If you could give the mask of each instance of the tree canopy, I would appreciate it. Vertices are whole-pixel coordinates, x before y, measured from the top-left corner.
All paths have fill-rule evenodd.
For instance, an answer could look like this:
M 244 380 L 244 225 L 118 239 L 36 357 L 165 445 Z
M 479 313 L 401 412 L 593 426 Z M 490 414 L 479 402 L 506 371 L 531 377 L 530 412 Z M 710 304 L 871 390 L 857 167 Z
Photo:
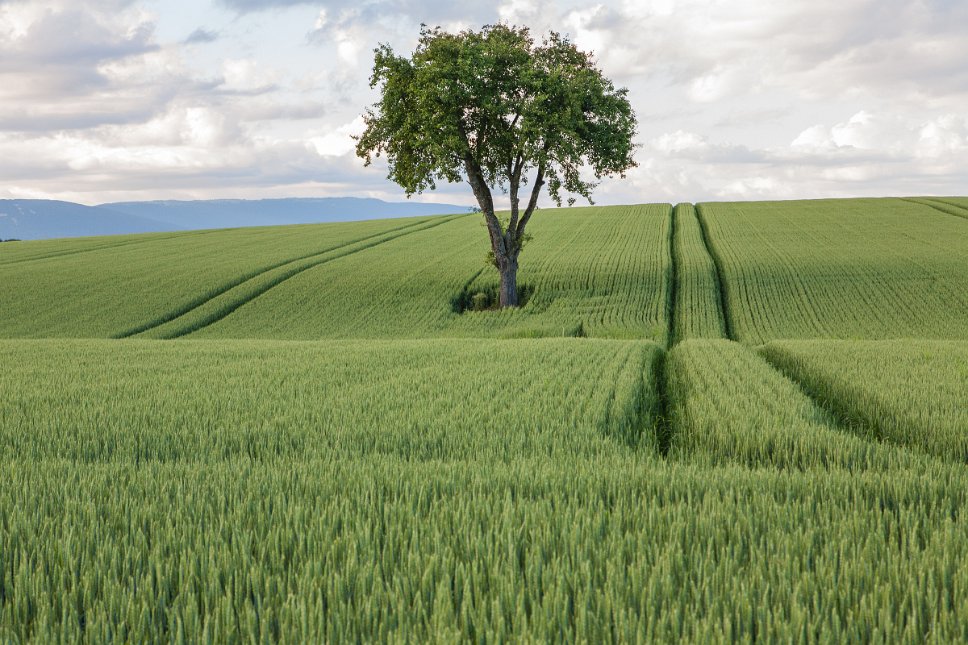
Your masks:
M 636 120 L 624 88 L 618 88 L 600 72 L 591 56 L 554 31 L 537 44 L 527 28 L 500 24 L 453 34 L 437 28 L 422 27 L 418 47 L 410 58 L 399 56 L 385 43 L 376 48 L 371 86 L 381 88 L 381 98 L 363 117 L 367 128 L 357 141 L 357 153 L 369 165 L 375 156 L 385 155 L 389 166 L 388 177 L 403 187 L 408 196 L 435 188 L 438 182 L 468 181 L 479 204 L 489 232 L 493 262 L 502 274 L 501 305 L 517 305 L 515 285 L 518 255 L 527 237 L 525 231 L 544 186 L 559 207 L 567 194 L 581 196 L 591 202 L 592 191 L 604 176 L 621 175 L 636 164 L 633 159 Z M 510 195 L 510 212 L 504 222 L 496 216 L 492 191 L 497 189 Z M 530 182 L 532 188 L 522 211 L 519 189 Z

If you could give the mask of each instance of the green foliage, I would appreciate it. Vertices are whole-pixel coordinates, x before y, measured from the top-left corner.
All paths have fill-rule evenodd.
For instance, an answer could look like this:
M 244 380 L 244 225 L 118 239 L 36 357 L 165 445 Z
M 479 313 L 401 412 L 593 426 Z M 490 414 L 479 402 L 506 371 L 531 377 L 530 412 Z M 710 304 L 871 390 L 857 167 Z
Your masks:
M 806 389 L 817 400 L 825 403 L 840 417 L 867 428 L 879 439 L 911 447 L 938 457 L 968 462 L 968 342 L 949 341 L 910 340 L 906 341 L 816 341 L 774 342 L 762 348 L 763 355 Z
M 727 310 L 735 339 L 755 344 L 775 339 L 821 338 L 860 339 L 919 338 L 968 339 L 968 224 L 962 219 L 899 198 L 700 204 L 698 209 L 711 237 L 712 249 L 722 265 Z
M 471 297 L 472 309 L 476 311 L 482 311 L 490 306 L 491 297 L 487 293 L 481 292 L 477 292 Z
M 472 154 L 488 185 L 508 188 L 518 178 L 542 165 L 551 194 L 560 206 L 562 189 L 589 198 L 595 184 L 579 172 L 587 164 L 597 178 L 622 172 L 635 165 L 632 159 L 635 118 L 624 88 L 616 89 L 594 64 L 591 57 L 554 31 L 536 45 L 528 29 L 494 24 L 479 31 L 468 30 L 453 35 L 438 28 L 422 28 L 418 47 L 410 58 L 399 56 L 386 44 L 376 49 L 371 86 L 380 88 L 381 100 L 363 115 L 367 128 L 358 141 L 357 152 L 369 164 L 374 156 L 387 155 L 389 177 L 411 194 L 435 188 L 438 181 L 458 182 L 466 177 L 465 155 Z M 515 174 L 515 160 L 521 160 Z
M 371 86 L 380 89 L 381 100 L 364 114 L 365 132 L 358 138 L 356 152 L 369 166 L 374 156 L 387 155 L 389 178 L 401 185 L 408 195 L 436 187 L 436 181 L 468 182 L 481 209 L 491 245 L 485 262 L 497 268 L 501 282 L 499 305 L 503 308 L 519 307 L 515 288 L 520 252 L 531 236 L 526 231 L 545 185 L 560 208 L 564 191 L 591 199 L 591 192 L 602 177 L 622 174 L 633 165 L 635 119 L 625 88 L 618 89 L 597 69 L 592 58 L 557 33 L 552 32 L 537 46 L 528 29 L 499 24 L 453 34 L 423 25 L 417 49 L 409 59 L 396 55 L 387 44 L 376 49 Z M 499 188 L 510 195 L 510 213 L 504 222 L 496 215 L 492 190 Z M 522 210 L 520 192 L 533 171 L 532 188 Z

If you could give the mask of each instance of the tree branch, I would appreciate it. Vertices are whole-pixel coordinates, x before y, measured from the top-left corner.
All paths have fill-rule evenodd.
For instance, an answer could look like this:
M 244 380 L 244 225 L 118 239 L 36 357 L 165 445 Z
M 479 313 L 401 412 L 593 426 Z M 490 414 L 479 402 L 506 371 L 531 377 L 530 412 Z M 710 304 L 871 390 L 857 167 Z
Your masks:
M 465 143 L 463 158 L 466 173 L 473 192 L 480 206 L 485 219 L 492 245 L 492 249 L 496 257 L 505 256 L 507 248 L 501 225 L 495 214 L 492 194 L 485 180 L 481 167 L 474 156 L 463 123 L 458 123 L 458 130 Z
M 509 168 L 510 195 L 511 213 L 508 227 L 508 231 L 513 233 L 515 231 L 519 216 L 519 193 L 521 177 L 524 164 L 523 153 L 519 151 Z
M 540 191 L 544 183 L 545 161 L 539 163 L 536 177 L 532 189 L 530 198 L 523 217 L 515 230 L 515 237 L 520 240 L 524 233 L 525 228 L 537 206 L 537 203 L 540 195 Z

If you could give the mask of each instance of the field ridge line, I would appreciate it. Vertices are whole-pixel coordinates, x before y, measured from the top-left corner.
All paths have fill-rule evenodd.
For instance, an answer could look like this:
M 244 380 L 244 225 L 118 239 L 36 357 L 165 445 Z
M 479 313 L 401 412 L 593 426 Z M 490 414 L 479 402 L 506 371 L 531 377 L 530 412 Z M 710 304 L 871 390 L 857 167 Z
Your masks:
M 353 244 L 360 244 L 361 240 L 351 244 L 341 245 L 330 251 L 312 255 L 302 259 L 307 259 L 335 251 L 337 254 L 323 258 L 285 273 L 262 286 L 249 296 L 231 304 L 204 318 L 199 325 L 185 329 L 181 329 L 170 335 L 161 336 L 168 339 L 178 338 L 196 332 L 221 320 L 243 306 L 253 301 L 278 285 L 299 274 L 316 267 L 400 238 L 413 233 L 425 231 L 469 215 L 469 213 L 444 217 L 425 226 L 416 229 L 417 223 L 375 235 L 365 237 L 362 241 L 371 240 L 375 237 L 384 236 L 384 239 L 379 239 L 342 253 L 337 252 Z M 292 263 L 287 262 L 236 285 L 215 297 L 222 295 L 268 272 Z M 186 315 L 214 299 L 213 297 L 182 315 Z M 178 316 L 167 322 L 172 322 L 182 316 Z M 388 235 L 395 231 L 397 235 Z
M 228 282 L 221 284 L 193 299 L 184 305 L 140 325 L 128 329 L 111 337 L 117 339 L 131 337 L 151 330 L 173 321 L 203 306 L 208 302 L 262 275 L 287 265 L 314 257 L 327 254 L 349 246 L 362 243 L 375 237 L 383 236 L 415 226 L 426 223 L 425 219 L 418 222 L 413 222 L 408 224 L 365 236 L 310 253 L 288 258 L 270 265 L 243 274 Z
M 939 212 L 952 216 L 964 219 L 968 219 L 968 209 L 958 205 L 949 203 L 939 199 L 923 198 L 901 198 L 903 201 L 931 208 Z
M 702 241 L 713 263 L 718 293 L 719 307 L 723 323 L 725 337 L 729 340 L 736 340 L 728 304 L 728 296 L 721 258 L 712 243 L 702 204 L 696 203 L 695 208 L 696 217 L 699 224 Z

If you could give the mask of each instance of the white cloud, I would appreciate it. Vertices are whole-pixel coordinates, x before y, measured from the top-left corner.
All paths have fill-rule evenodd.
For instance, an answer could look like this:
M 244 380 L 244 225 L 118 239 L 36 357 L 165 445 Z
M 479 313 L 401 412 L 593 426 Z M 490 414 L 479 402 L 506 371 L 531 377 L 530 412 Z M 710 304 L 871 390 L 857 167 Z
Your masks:
M 362 133 L 365 126 L 362 117 L 357 117 L 353 121 L 321 135 L 310 137 L 307 141 L 307 145 L 321 157 L 336 157 L 346 155 L 354 150 L 356 143 L 352 137 Z
M 228 59 L 223 61 L 222 66 L 223 81 L 219 87 L 224 90 L 231 92 L 264 92 L 272 88 L 279 76 L 276 72 L 266 69 L 253 59 Z
M 535 17 L 538 12 L 538 4 L 536 0 L 507 0 L 497 7 L 497 13 L 501 21 L 511 23 L 528 24 Z
M 775 177 L 765 176 L 752 176 L 735 180 L 722 187 L 716 196 L 727 199 L 750 200 L 769 198 L 784 198 L 792 194 L 788 186 L 784 184 Z
M 968 20 L 968 3 L 939 0 L 601 0 L 506 0 L 490 5 L 469 0 L 432 1 L 398 0 L 303 2 L 296 0 L 153 0 L 154 13 L 145 10 L 145 0 L 0 0 L 0 171 L 6 192 L 46 196 L 153 198 L 169 196 L 319 194 L 323 191 L 403 197 L 379 167 L 361 168 L 350 136 L 361 131 L 360 112 L 377 98 L 368 85 L 372 48 L 384 41 L 404 55 L 413 49 L 421 21 L 454 30 L 502 20 L 530 25 L 536 38 L 552 28 L 570 35 L 579 47 L 593 51 L 604 73 L 627 87 L 640 121 L 638 167 L 625 180 L 604 181 L 597 195 L 600 203 L 871 194 L 968 192 L 968 42 L 962 31 Z M 470 199 L 467 187 L 458 184 L 424 198 L 454 202 Z M 195 13 L 197 20 L 163 28 L 175 15 Z
M 919 158 L 941 158 L 951 154 L 963 154 L 968 152 L 968 116 L 950 114 L 940 116 L 924 124 L 918 132 L 918 143 L 917 147 Z
M 679 130 L 664 134 L 654 139 L 651 146 L 659 152 L 668 153 L 677 153 L 685 151 L 704 150 L 709 149 L 708 141 L 703 137 L 695 133 Z

